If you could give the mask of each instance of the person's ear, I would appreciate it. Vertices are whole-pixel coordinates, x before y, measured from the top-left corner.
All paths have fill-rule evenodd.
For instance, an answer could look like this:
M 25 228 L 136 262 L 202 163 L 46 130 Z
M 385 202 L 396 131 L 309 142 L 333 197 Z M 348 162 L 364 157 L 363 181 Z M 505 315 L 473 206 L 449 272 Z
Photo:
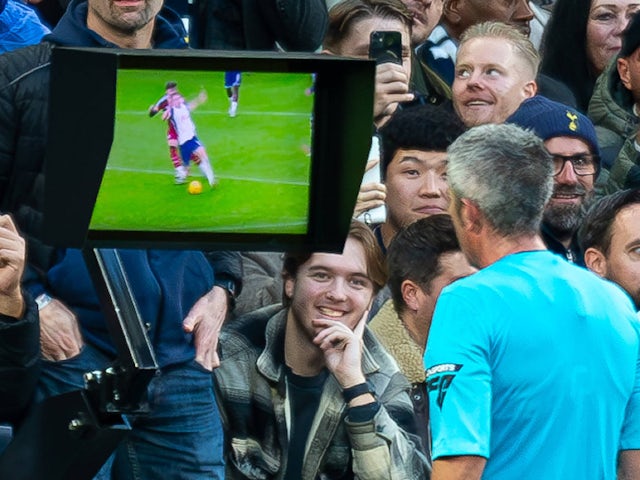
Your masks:
M 461 22 L 460 8 L 462 1 L 460 0 L 444 0 L 443 7 L 443 12 L 442 17 L 446 18 L 447 22 L 457 26 Z
M 407 279 L 402 282 L 400 287 L 402 296 L 404 302 L 410 310 L 415 311 L 419 309 L 418 295 L 419 293 L 419 286 L 412 281 Z
M 629 62 L 627 58 L 617 58 L 617 69 L 621 82 L 627 90 L 631 90 L 631 76 L 629 66 Z
M 288 299 L 292 299 L 293 294 L 295 285 L 295 279 L 289 276 L 288 276 L 284 278 L 284 292 L 286 296 Z
M 463 198 L 461 202 L 460 216 L 463 227 L 469 232 L 477 234 L 481 231 L 484 224 L 484 216 L 476 204 L 469 199 Z
M 606 277 L 607 271 L 607 261 L 605 255 L 598 249 L 593 247 L 589 247 L 584 253 L 584 258 L 585 264 L 587 268 L 601 277 Z
M 527 82 L 524 86 L 523 90 L 525 98 L 530 98 L 536 95 L 538 90 L 538 87 L 536 81 L 532 80 Z

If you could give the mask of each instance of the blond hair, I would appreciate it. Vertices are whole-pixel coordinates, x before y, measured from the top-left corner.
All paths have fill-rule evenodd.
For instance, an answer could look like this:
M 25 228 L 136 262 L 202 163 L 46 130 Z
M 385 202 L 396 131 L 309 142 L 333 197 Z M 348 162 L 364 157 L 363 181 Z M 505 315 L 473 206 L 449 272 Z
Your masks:
M 530 66 L 534 77 L 537 75 L 540 62 L 540 58 L 534 46 L 527 36 L 526 36 L 513 26 L 500 22 L 490 21 L 470 26 L 461 36 L 459 47 L 460 49 L 465 43 L 478 38 L 494 38 L 506 40 L 512 45 L 516 54 Z

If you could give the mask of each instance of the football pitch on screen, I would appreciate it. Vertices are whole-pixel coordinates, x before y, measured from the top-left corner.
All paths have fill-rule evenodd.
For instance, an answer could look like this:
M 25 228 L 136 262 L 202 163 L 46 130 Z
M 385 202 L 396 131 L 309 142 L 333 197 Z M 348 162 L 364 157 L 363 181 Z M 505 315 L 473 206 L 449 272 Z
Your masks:
M 114 139 L 91 222 L 91 229 L 98 230 L 168 231 L 267 233 L 305 233 L 307 226 L 309 189 L 312 98 L 306 91 L 311 85 L 311 74 L 295 74 L 243 72 L 236 117 L 229 117 L 229 101 L 224 85 L 224 72 L 145 71 L 121 70 L 118 77 Z M 175 184 L 173 167 L 167 142 L 167 122 L 162 120 L 162 112 L 151 118 L 147 110 L 164 94 L 165 84 L 173 80 L 188 103 L 204 90 L 208 99 L 191 112 L 198 136 L 206 150 L 219 183 L 212 189 L 198 167 L 192 162 L 186 184 Z M 195 179 L 202 183 L 202 194 L 190 194 L 187 186 Z

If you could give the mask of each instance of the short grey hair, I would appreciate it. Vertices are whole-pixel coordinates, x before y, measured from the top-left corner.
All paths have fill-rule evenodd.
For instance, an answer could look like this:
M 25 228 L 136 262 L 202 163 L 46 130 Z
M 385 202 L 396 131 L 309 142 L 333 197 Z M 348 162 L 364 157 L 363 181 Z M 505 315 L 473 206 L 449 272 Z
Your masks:
M 538 233 L 544 209 L 551 195 L 553 187 L 553 163 L 550 155 L 545 148 L 542 140 L 533 133 L 511 124 L 488 124 L 472 128 L 457 139 L 448 149 L 448 167 L 447 174 L 449 186 L 455 196 L 455 208 L 459 208 L 461 198 L 466 198 L 475 203 L 498 233 L 505 236 L 515 236 Z

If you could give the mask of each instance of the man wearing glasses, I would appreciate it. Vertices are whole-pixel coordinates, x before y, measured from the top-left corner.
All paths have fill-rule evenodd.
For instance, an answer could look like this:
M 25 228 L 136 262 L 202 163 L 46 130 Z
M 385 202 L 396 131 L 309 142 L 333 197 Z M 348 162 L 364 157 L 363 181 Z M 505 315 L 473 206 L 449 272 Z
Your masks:
M 538 95 L 524 101 L 515 113 L 507 119 L 507 123 L 512 123 L 531 130 L 543 140 L 546 148 L 553 156 L 554 168 L 554 185 L 552 195 L 544 211 L 541 232 L 547 247 L 550 251 L 562 255 L 571 262 L 584 266 L 583 254 L 577 241 L 577 232 L 593 199 L 595 182 L 600 170 L 599 148 L 595 130 L 591 121 L 575 109 Z

